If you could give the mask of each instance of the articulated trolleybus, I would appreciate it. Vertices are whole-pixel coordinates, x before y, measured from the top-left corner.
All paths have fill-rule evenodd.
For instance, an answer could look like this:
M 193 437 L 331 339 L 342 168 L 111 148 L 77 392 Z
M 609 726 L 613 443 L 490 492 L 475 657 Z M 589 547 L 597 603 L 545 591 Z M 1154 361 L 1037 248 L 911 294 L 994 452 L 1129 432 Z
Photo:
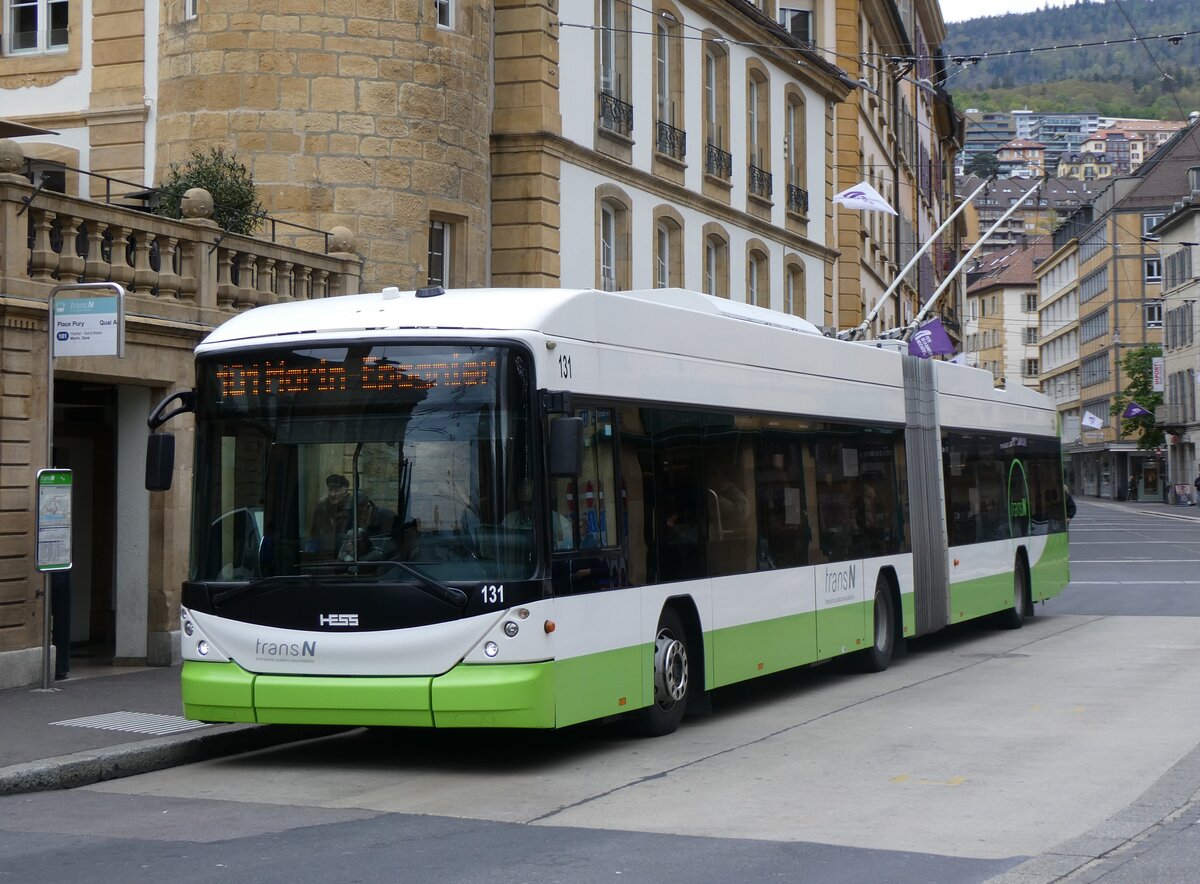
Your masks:
M 886 668 L 900 642 L 963 620 L 990 616 L 1013 628 L 1068 581 L 1065 504 L 1055 412 L 1049 400 L 1022 388 L 994 390 L 990 373 L 826 337 L 804 320 L 687 291 L 451 290 L 435 287 L 264 306 L 227 321 L 198 347 L 196 389 L 166 399 L 149 420 L 153 429 L 184 410 L 196 413 L 191 573 L 182 589 L 182 689 L 186 716 L 204 721 L 455 727 L 552 728 L 629 713 L 647 734 L 667 734 L 716 687 L 849 654 L 870 671 Z M 174 437 L 154 432 L 148 452 L 147 485 L 160 490 L 171 483 Z

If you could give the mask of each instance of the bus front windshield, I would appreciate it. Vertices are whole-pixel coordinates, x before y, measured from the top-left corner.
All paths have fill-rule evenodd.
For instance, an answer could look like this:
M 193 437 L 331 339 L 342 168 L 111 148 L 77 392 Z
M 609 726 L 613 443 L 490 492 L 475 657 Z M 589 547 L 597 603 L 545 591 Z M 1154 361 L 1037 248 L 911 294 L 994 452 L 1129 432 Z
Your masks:
M 520 351 L 500 346 L 345 343 L 227 353 L 201 359 L 198 372 L 195 496 L 191 573 L 192 580 L 245 582 L 293 576 L 382 581 L 518 580 L 532 576 L 537 558 L 532 514 L 531 380 L 528 360 Z

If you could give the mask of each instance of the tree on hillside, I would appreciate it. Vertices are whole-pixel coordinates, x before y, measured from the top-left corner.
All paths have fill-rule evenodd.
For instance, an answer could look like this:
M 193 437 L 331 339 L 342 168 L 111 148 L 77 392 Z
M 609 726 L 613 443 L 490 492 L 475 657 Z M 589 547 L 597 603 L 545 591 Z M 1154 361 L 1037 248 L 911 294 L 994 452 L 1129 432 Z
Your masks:
M 1125 388 L 1117 394 L 1116 400 L 1111 408 L 1111 414 L 1121 419 L 1120 427 L 1122 435 L 1138 438 L 1138 449 L 1152 449 L 1164 445 L 1164 431 L 1155 426 L 1154 411 L 1164 402 L 1162 393 L 1153 391 L 1153 359 L 1162 355 L 1162 348 L 1158 345 L 1148 345 L 1127 352 L 1120 362 L 1127 380 Z M 1127 418 L 1122 417 L 1129 404 L 1135 402 L 1149 413 Z

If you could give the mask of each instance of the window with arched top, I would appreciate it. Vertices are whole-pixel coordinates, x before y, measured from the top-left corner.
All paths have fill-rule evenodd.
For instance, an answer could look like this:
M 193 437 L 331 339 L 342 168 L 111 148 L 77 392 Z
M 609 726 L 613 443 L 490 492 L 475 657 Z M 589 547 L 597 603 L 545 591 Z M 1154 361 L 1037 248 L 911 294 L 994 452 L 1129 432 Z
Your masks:
M 613 185 L 604 185 L 597 189 L 596 258 L 596 270 L 597 288 L 606 291 L 625 290 L 631 288 L 630 273 L 630 201 L 623 191 Z
M 704 48 L 703 81 L 703 127 L 705 142 L 705 173 L 723 180 L 728 180 L 732 173 L 732 162 L 729 139 L 729 85 L 728 54 L 723 44 L 715 42 L 714 36 L 706 34 Z
M 809 214 L 809 194 L 807 188 L 806 127 L 806 106 L 802 95 L 792 87 L 787 94 L 784 112 L 784 138 L 783 142 L 786 184 L 787 188 L 786 204 L 789 211 L 804 215 Z
M 747 247 L 746 274 L 746 303 L 763 307 L 770 307 L 769 266 L 769 258 L 766 250 L 762 243 L 753 239 Z
M 683 268 L 683 218 L 675 209 L 664 206 L 655 210 L 653 278 L 653 288 L 684 287 Z
M 748 158 L 748 188 L 750 193 L 761 198 L 770 198 L 772 191 L 770 167 L 770 86 L 766 73 L 758 64 L 752 64 L 747 71 L 746 118 L 746 139 Z
M 704 227 L 704 259 L 702 285 L 702 290 L 707 294 L 718 297 L 729 298 L 729 251 L 728 236 L 720 226 L 711 222 Z
M 792 255 L 787 261 L 785 268 L 783 291 L 783 312 L 793 315 L 804 315 L 806 298 L 804 265 L 798 257 Z

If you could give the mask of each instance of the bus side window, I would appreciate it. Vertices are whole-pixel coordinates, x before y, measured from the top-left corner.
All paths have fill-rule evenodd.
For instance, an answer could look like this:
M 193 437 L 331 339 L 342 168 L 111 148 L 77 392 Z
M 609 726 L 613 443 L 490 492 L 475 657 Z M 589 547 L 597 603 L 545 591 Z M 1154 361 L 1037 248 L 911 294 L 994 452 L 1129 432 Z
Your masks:
M 581 408 L 575 414 L 584 420 L 584 454 L 581 474 L 573 479 L 557 479 L 553 481 L 552 512 L 552 538 L 554 551 L 601 549 L 616 546 L 618 542 L 615 526 L 615 508 L 620 502 L 614 499 L 615 477 L 614 459 L 615 415 L 611 408 Z

